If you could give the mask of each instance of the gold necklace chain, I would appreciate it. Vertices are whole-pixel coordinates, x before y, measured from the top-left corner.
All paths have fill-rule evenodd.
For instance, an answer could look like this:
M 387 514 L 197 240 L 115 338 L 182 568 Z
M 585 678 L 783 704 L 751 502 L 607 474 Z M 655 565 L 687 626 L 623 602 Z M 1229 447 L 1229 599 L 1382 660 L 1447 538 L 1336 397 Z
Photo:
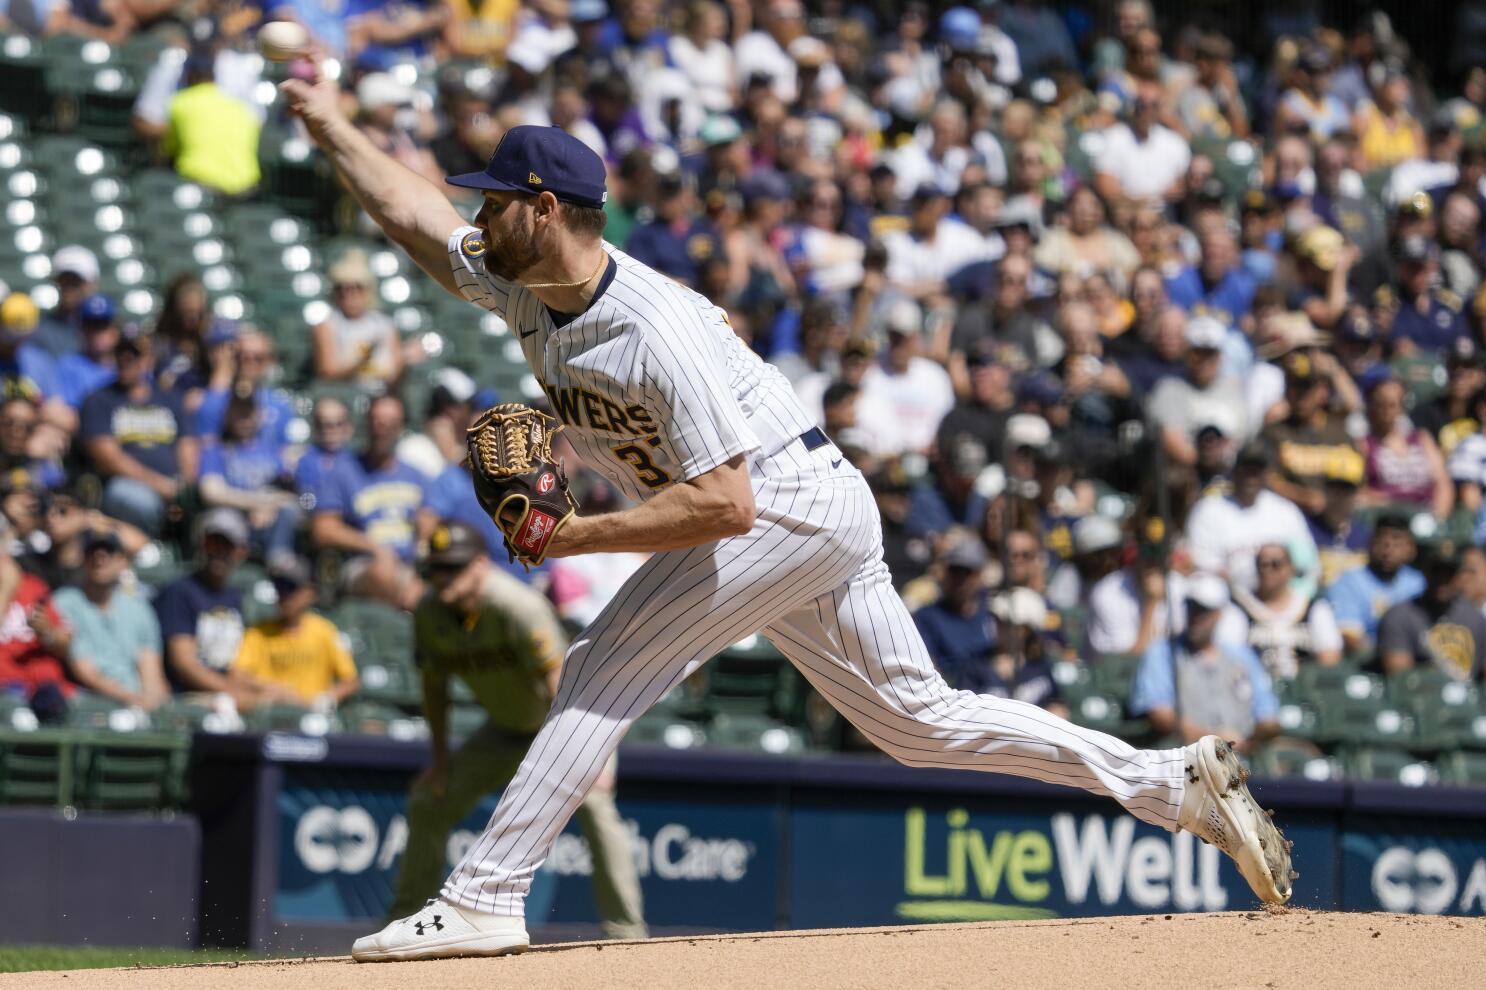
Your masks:
M 590 275 L 582 280 L 567 282 L 556 282 L 524 284 L 523 287 L 529 290 L 559 288 L 569 288 L 585 286 L 595 278 L 602 270 L 609 260 L 607 253 L 601 249 L 601 256 L 598 265 Z

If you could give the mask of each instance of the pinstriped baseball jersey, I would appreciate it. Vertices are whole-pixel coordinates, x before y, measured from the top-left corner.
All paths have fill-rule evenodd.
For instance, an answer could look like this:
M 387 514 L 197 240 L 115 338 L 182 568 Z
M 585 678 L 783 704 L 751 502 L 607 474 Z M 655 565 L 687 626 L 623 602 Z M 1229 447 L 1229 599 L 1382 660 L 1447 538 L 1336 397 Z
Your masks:
M 885 751 L 909 765 L 964 767 L 1074 785 L 1115 798 L 1144 821 L 1175 829 L 1184 786 L 1181 750 L 1144 751 L 1021 702 L 951 690 L 936 671 L 882 560 L 880 515 L 865 479 L 810 423 L 781 374 L 749 352 L 707 300 L 612 248 L 598 293 L 582 315 L 554 317 L 529 291 L 485 273 L 480 234 L 469 226 L 456 231 L 447 245 L 451 266 L 464 297 L 505 317 L 563 421 L 580 456 L 638 500 L 746 453 L 757 513 L 750 532 L 651 556 L 569 647 L 555 703 L 490 821 L 441 889 L 443 899 L 467 909 L 519 917 L 535 870 L 634 720 L 719 651 L 753 632 L 763 632 L 833 706 Z
M 645 500 L 676 481 L 694 478 L 743 453 L 755 460 L 770 457 L 813 426 L 784 376 L 758 356 L 732 332 L 723 311 L 700 295 L 605 244 L 611 260 L 595 296 L 585 312 L 573 318 L 557 317 L 530 290 L 488 274 L 483 264 L 484 246 L 476 227 L 463 227 L 452 233 L 448 249 L 452 269 L 464 298 L 501 316 L 517 336 L 529 364 L 579 456 L 634 500 Z

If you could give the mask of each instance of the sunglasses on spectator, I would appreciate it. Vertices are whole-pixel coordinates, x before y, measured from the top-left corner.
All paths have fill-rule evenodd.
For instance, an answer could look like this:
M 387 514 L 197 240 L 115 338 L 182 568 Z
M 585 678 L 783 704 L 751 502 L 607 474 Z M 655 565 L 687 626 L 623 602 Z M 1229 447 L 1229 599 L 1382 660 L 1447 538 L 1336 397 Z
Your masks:
M 314 420 L 315 428 L 321 430 L 328 430 L 346 428 L 349 424 L 349 420 L 345 418 L 326 419 L 318 418 Z
M 1267 570 L 1272 569 L 1282 569 L 1288 565 L 1288 561 L 1282 558 L 1270 557 L 1262 557 L 1257 560 L 1258 568 Z
M 1036 558 L 1036 552 L 1029 550 L 1012 550 L 1008 555 L 1011 560 L 1032 560 Z

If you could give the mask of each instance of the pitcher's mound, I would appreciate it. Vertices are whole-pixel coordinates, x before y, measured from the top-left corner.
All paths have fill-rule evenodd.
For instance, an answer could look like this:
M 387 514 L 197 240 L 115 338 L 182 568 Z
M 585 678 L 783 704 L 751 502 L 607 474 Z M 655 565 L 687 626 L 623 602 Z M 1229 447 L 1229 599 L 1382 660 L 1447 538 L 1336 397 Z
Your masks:
M 517 957 L 357 965 L 345 958 L 150 969 L 29 973 L 8 979 L 51 990 L 257 990 L 261 988 L 301 988 L 305 990 L 439 990 L 445 988 L 728 990 L 735 988 L 906 988 L 1003 988 L 1021 990 L 1140 990 L 1368 990 L 1480 988 L 1486 956 L 1486 919 L 1289 911 L 1103 918 L 790 932 L 666 939 L 635 943 L 582 943 L 537 948 Z

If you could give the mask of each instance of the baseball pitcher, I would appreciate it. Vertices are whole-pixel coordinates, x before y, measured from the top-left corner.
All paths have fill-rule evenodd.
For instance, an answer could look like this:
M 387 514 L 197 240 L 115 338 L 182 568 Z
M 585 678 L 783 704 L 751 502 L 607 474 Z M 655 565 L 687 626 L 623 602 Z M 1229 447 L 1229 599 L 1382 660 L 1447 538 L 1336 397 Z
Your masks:
M 865 479 L 811 421 L 782 375 L 736 337 L 719 307 L 604 242 L 605 167 L 597 155 L 561 129 L 518 125 L 506 132 L 483 171 L 452 177 L 449 183 L 482 191 L 483 207 L 467 224 L 437 188 L 378 151 L 340 114 L 334 83 L 285 82 L 285 97 L 371 217 L 442 287 L 504 318 L 578 454 L 639 504 L 598 518 L 569 513 L 562 502 L 532 500 L 547 471 L 475 464 L 485 504 L 506 507 L 499 520 L 511 551 L 529 560 L 597 552 L 654 553 L 567 652 L 556 700 L 485 830 L 428 906 L 354 943 L 353 958 L 366 961 L 521 952 L 528 944 L 522 908 L 535 871 L 634 720 L 711 656 L 753 632 L 763 632 L 843 715 L 887 753 L 905 764 L 1007 773 L 1073 786 L 1114 799 L 1139 819 L 1173 831 L 1183 828 L 1224 849 L 1262 900 L 1287 901 L 1292 880 L 1287 843 L 1250 796 L 1236 754 L 1217 737 L 1205 736 L 1178 750 L 1142 750 L 1020 702 L 952 690 L 936 672 L 882 561 L 880 518 Z M 525 462 L 539 445 L 516 435 L 511 463 Z M 512 477 L 522 497 L 508 502 L 502 493 Z M 471 437 L 495 456 L 493 437 Z

